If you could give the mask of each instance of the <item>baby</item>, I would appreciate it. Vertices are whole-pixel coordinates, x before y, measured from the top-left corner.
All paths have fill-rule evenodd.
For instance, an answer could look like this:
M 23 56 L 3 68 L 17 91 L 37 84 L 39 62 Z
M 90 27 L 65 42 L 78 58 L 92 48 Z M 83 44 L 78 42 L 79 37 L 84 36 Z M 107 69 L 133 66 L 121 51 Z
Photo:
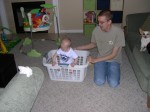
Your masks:
M 60 62 L 60 64 L 69 64 L 73 67 L 77 64 L 78 58 L 77 54 L 75 52 L 71 47 L 71 40 L 68 38 L 64 38 L 61 40 L 61 44 L 60 47 L 57 51 L 52 58 L 52 65 L 53 67 L 56 63 L 56 59 L 58 55 L 59 56 Z

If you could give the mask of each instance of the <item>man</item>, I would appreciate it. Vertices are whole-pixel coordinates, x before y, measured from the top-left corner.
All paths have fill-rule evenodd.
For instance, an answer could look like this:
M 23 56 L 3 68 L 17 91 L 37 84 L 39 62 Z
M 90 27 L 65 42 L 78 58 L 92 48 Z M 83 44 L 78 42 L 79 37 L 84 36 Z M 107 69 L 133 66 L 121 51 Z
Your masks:
M 98 54 L 97 58 L 92 57 L 88 57 L 88 61 L 92 63 L 94 63 L 94 82 L 99 86 L 105 83 L 106 79 L 110 86 L 111 87 L 115 87 L 119 85 L 120 83 L 120 69 L 121 57 L 122 53 L 121 50 L 123 46 L 125 46 L 124 34 L 121 28 L 112 25 L 112 15 L 111 11 L 107 10 L 105 11 L 101 11 L 98 16 L 98 18 L 99 26 L 98 26 L 94 29 L 92 34 L 91 43 L 90 43 L 86 45 L 80 46 L 75 49 L 79 50 L 83 50 L 90 49 L 97 47 L 98 49 Z

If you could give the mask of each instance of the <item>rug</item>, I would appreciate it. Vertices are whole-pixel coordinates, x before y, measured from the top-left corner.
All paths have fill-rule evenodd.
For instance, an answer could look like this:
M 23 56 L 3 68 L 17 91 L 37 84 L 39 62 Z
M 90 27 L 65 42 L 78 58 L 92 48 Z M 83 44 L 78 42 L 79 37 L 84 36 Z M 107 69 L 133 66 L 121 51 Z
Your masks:
M 80 83 L 66 82 L 54 81 L 50 80 L 49 75 L 46 68 L 42 64 L 42 57 L 38 58 L 33 58 L 19 53 L 19 44 L 15 46 L 15 48 L 10 52 L 14 53 L 17 66 L 19 65 L 24 66 L 35 66 L 40 67 L 43 71 L 45 75 L 45 79 L 42 87 L 41 88 L 34 105 L 31 112 L 150 112 L 147 108 L 147 94 L 142 91 L 138 83 L 132 68 L 126 55 L 125 51 L 123 49 L 123 62 L 121 66 L 121 81 L 120 85 L 116 88 L 110 88 L 107 82 L 102 86 L 96 86 L 93 81 L 93 66 L 88 66 L 88 69 L 87 74 L 84 81 Z M 50 50 L 58 48 L 57 47 L 54 41 L 51 41 L 50 36 L 42 35 L 44 34 L 40 35 L 37 34 L 34 39 L 34 44 L 36 49 L 44 55 L 46 53 Z M 81 34 L 66 34 L 62 36 L 65 36 L 70 37 L 72 41 L 72 46 L 74 47 L 76 46 L 85 44 L 90 42 L 90 38 L 86 38 Z M 92 56 L 95 56 L 97 53 L 97 49 L 94 49 L 90 50 Z M 45 41 L 41 41 L 44 37 Z

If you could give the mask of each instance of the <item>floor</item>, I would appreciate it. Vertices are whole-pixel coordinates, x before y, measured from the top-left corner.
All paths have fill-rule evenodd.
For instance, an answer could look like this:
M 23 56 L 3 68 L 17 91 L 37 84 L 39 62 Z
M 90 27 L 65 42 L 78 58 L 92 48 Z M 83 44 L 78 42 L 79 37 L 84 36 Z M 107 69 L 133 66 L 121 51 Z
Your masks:
M 18 44 L 11 52 L 15 54 L 15 56 L 17 67 L 18 65 L 27 66 L 35 66 L 40 67 L 43 71 L 45 75 L 45 79 L 34 105 L 32 109 L 32 112 L 149 112 L 149 111 L 146 106 L 147 95 L 140 88 L 134 73 L 126 55 L 126 54 L 123 49 L 123 62 L 121 66 L 121 84 L 116 88 L 110 88 L 107 82 L 102 86 L 96 86 L 93 81 L 93 65 L 90 65 L 88 68 L 87 74 L 84 81 L 80 83 L 66 82 L 54 81 L 50 80 L 49 75 L 46 68 L 42 64 L 42 57 L 38 58 L 32 58 L 20 53 L 19 50 L 20 44 Z M 43 54 L 43 55 L 49 51 L 49 50 L 56 49 L 57 47 L 54 40 L 57 38 L 57 35 L 45 34 L 33 34 L 34 48 Z M 79 45 L 82 45 L 90 42 L 90 38 L 86 38 L 81 34 L 64 34 L 60 36 L 63 37 L 67 36 L 71 38 L 72 42 L 72 46 L 75 47 Z M 96 49 L 91 49 L 93 50 L 90 50 L 92 56 L 94 56 L 98 53 Z M 30 46 L 24 48 L 24 51 L 27 52 L 30 50 Z M 18 35 L 22 38 L 26 37 L 24 36 L 26 35 Z

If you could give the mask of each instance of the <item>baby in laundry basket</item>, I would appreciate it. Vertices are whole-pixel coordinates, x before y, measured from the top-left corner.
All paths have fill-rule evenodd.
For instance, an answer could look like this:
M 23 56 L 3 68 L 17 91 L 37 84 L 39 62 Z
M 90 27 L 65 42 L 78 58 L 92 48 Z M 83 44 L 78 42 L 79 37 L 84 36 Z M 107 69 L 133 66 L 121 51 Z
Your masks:
M 61 44 L 60 47 L 57 51 L 52 58 L 52 66 L 55 66 L 56 62 L 57 55 L 58 57 L 59 55 L 60 63 L 60 64 L 64 64 L 69 65 L 69 64 L 73 67 L 77 64 L 78 58 L 77 54 L 76 53 L 71 47 L 71 40 L 68 38 L 64 38 L 61 40 Z

